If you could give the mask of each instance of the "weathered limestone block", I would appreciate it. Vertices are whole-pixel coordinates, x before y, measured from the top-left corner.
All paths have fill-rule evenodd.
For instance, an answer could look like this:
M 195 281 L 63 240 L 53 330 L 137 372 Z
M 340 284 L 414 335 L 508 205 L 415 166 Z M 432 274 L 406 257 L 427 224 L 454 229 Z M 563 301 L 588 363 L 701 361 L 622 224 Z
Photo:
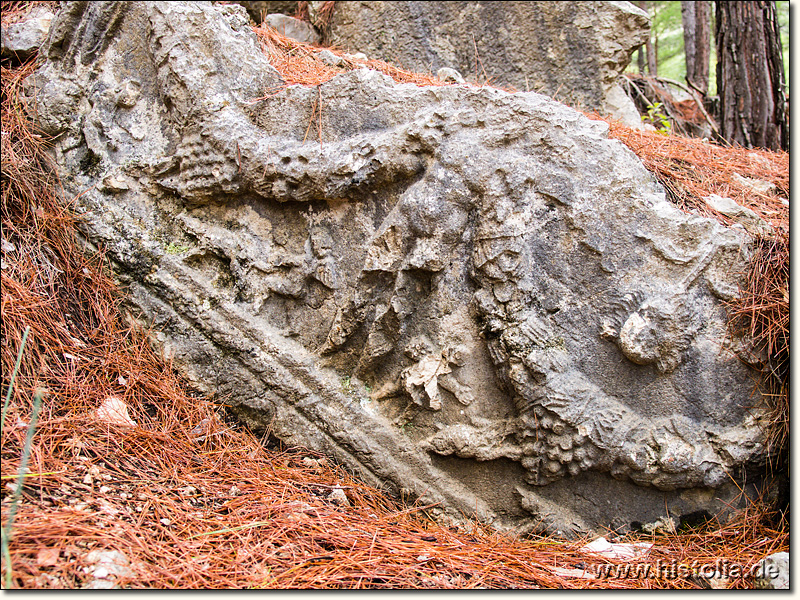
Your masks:
M 358 68 L 317 87 L 286 86 L 261 53 L 241 7 L 179 2 L 68 3 L 57 16 L 32 90 L 42 125 L 57 138 L 52 148 L 66 192 L 75 195 L 85 238 L 108 249 L 116 273 L 129 290 L 131 311 L 159 331 L 158 344 L 199 388 L 229 399 L 239 416 L 291 443 L 326 452 L 374 483 L 434 504 L 443 519 L 479 518 L 501 529 L 576 532 L 642 523 L 702 510 L 715 514 L 737 498 L 746 471 L 765 459 L 752 372 L 742 360 L 749 341 L 726 336 L 724 301 L 733 299 L 749 246 L 746 232 L 678 211 L 632 152 L 607 137 L 607 127 L 541 95 L 459 85 L 427 88 L 397 84 L 378 72 Z
M 646 41 L 650 26 L 647 14 L 629 2 L 492 2 L 486 1 L 452 2 L 427 1 L 361 2 L 336 2 L 329 32 L 330 42 L 350 51 L 360 51 L 372 57 L 394 62 L 406 68 L 423 72 L 449 67 L 474 80 L 489 79 L 492 85 L 539 92 L 576 107 L 604 112 L 625 121 L 640 124 L 638 112 L 616 82 L 630 61 L 633 52 Z
M 306 44 L 316 44 L 320 42 L 321 38 L 315 29 L 311 24 L 293 17 L 278 13 L 268 15 L 263 19 L 263 24 L 277 30 L 282 34 L 286 36 Z
M 46 38 L 54 15 L 46 6 L 37 5 L 20 21 L 4 25 L 0 31 L 0 54 L 4 58 L 13 56 L 23 61 L 31 57 L 39 48 Z
M 262 23 L 264 19 L 267 15 L 279 13 L 292 16 L 296 13 L 298 6 L 297 0 L 289 1 L 285 0 L 281 1 L 265 1 L 261 0 L 255 1 L 246 1 L 242 0 L 235 3 L 244 6 L 253 21 L 258 24 Z

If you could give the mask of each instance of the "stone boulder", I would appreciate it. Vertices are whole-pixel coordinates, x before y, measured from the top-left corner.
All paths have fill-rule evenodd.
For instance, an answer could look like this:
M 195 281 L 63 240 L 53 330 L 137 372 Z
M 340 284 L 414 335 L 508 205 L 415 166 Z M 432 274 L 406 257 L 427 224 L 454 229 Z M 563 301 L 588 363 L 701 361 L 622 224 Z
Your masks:
M 4 58 L 13 57 L 21 61 L 25 61 L 35 54 L 47 36 L 54 15 L 46 6 L 37 5 L 20 21 L 4 25 L 0 31 L 0 55 Z
M 180 2 L 72 2 L 58 13 L 30 90 L 43 128 L 57 137 L 51 147 L 67 197 L 74 198 L 88 246 L 104 246 L 118 279 L 127 287 L 130 313 L 156 330 L 156 344 L 199 388 L 229 402 L 238 416 L 290 443 L 325 452 L 373 483 L 433 507 L 433 514 L 456 523 L 476 518 L 514 533 L 603 531 L 701 511 L 711 514 L 736 506 L 747 471 L 762 464 L 765 452 L 746 340 L 727 335 L 725 303 L 735 296 L 751 240 L 744 231 L 678 211 L 633 153 L 606 135 L 608 127 L 542 95 L 460 85 L 419 88 L 360 67 L 316 87 L 286 86 L 260 49 L 241 6 Z
M 633 52 L 646 41 L 650 26 L 648 14 L 629 2 L 507 2 L 476 1 L 468 2 L 398 1 L 394 2 L 337 2 L 329 30 L 329 42 L 347 50 L 363 52 L 371 57 L 391 61 L 408 69 L 424 72 L 434 72 L 443 67 L 453 68 L 474 81 L 490 80 L 491 85 L 540 92 L 577 108 L 600 111 L 637 127 L 640 123 L 638 112 L 618 84 L 618 78 L 630 62 Z
M 306 44 L 317 44 L 321 41 L 321 37 L 314 27 L 309 23 L 293 17 L 278 13 L 268 15 L 263 19 L 263 24 L 276 30 L 286 36 Z
M 266 1 L 262 0 L 250 1 L 243 0 L 235 3 L 244 6 L 252 20 L 257 24 L 261 24 L 266 16 L 272 14 L 283 14 L 291 16 L 297 12 L 298 4 L 297 0 L 289 1 Z

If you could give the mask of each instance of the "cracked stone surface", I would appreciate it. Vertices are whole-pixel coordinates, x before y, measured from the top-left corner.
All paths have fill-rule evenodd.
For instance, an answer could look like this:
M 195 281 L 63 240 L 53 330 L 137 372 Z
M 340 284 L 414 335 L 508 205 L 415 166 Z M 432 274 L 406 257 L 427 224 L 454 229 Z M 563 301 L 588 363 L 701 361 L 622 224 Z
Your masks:
M 379 58 L 419 72 L 435 72 L 442 68 L 452 68 L 475 81 L 489 80 L 492 85 L 545 94 L 577 108 L 600 111 L 635 127 L 642 126 L 639 114 L 619 84 L 619 78 L 630 62 L 633 53 L 649 37 L 650 21 L 647 13 L 630 2 L 600 1 L 574 2 L 500 2 L 486 1 L 452 2 L 422 1 L 358 2 L 337 2 L 329 27 L 329 42 L 346 50 L 362 52 L 373 58 Z
M 417 87 L 362 68 L 315 87 L 287 86 L 260 51 L 243 7 L 184 2 L 67 2 L 55 20 L 30 92 L 43 127 L 57 138 L 52 150 L 68 197 L 75 195 L 86 243 L 107 248 L 115 272 L 127 290 L 131 314 L 159 331 L 155 341 L 199 389 L 230 399 L 238 416 L 292 444 L 323 451 L 359 473 L 367 481 L 437 506 L 436 515 L 455 524 L 477 517 L 503 530 L 573 533 L 619 528 L 701 510 L 714 514 L 735 504 L 746 473 L 766 458 L 747 340 L 727 336 L 725 302 L 734 298 L 751 242 L 745 231 L 681 212 L 666 201 L 663 190 L 628 149 L 607 137 L 607 127 L 541 95 L 465 86 Z

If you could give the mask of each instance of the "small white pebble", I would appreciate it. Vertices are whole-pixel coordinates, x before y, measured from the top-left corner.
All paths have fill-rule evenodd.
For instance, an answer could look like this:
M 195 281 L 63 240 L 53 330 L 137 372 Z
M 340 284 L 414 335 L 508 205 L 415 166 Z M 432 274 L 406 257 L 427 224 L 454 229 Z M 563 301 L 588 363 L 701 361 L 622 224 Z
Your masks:
M 350 502 L 342 488 L 337 487 L 332 490 L 327 498 L 333 503 L 340 506 L 350 506 Z

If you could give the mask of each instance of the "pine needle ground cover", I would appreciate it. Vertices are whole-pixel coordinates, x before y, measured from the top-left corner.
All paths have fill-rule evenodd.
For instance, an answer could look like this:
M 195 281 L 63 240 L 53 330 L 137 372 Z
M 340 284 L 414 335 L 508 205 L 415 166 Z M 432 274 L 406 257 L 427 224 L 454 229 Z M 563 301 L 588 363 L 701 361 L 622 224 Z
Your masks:
M 125 316 L 123 291 L 117 288 L 100 251 L 88 252 L 47 158 L 47 141 L 35 128 L 20 99 L 24 80 L 36 67 L 31 61 L 21 66 L 2 66 L 2 321 L 0 325 L 4 396 L 9 388 L 25 330 L 30 327 L 2 431 L 2 524 L 8 521 L 36 393 L 43 397 L 3 568 L 3 579 L 16 588 L 78 588 L 98 584 L 97 570 L 90 558 L 93 551 L 120 552 L 127 563 L 112 582 L 125 588 L 679 588 L 710 587 L 708 574 L 715 570 L 730 576 L 715 583 L 731 588 L 753 588 L 752 567 L 769 554 L 789 549 L 788 525 L 770 501 L 755 504 L 725 524 L 711 522 L 695 530 L 615 538 L 615 542 L 652 542 L 648 553 L 632 560 L 599 557 L 580 549 L 590 540 L 510 539 L 476 523 L 456 531 L 430 521 L 425 506 L 406 504 L 364 484 L 327 459 L 308 450 L 270 445 L 227 417 L 223 407 L 196 395 L 148 343 L 148 333 Z M 775 236 L 759 239 L 740 301 L 730 307 L 732 327 L 747 327 L 766 353 L 764 385 L 774 415 L 771 439 L 777 458 L 785 454 L 788 431 L 788 206 L 788 154 L 718 147 L 700 141 L 632 130 L 612 123 L 610 134 L 629 146 L 661 181 L 679 206 L 726 220 L 709 209 L 701 197 L 713 194 L 730 197 L 755 211 L 775 228 Z M 344 56 L 342 66 L 331 67 L 316 56 L 323 49 L 301 45 L 270 30 L 257 28 L 266 52 L 289 84 L 316 85 L 361 62 L 407 84 L 444 85 L 430 75 L 412 73 L 380 61 L 362 61 Z M 772 182 L 770 193 L 756 193 L 739 182 L 741 177 Z M 3 22 L 12 17 L 19 4 L 3 3 Z

